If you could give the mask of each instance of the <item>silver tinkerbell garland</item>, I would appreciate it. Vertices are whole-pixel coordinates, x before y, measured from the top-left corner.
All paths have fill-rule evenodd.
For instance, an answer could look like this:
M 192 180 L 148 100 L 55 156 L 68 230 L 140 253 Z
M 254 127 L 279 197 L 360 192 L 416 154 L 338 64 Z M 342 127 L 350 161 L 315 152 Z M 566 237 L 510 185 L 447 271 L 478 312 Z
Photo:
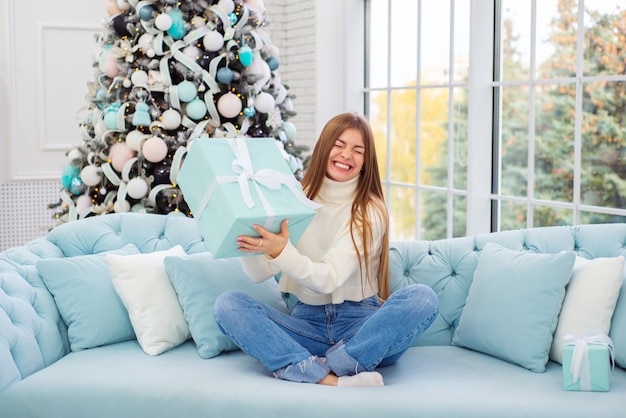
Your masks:
M 88 86 L 87 105 L 79 114 L 82 137 L 81 144 L 67 152 L 68 162 L 63 169 L 59 202 L 49 205 L 55 212 L 55 217 L 64 222 L 98 214 L 133 211 L 165 214 L 175 211 L 189 217 L 189 210 L 176 184 L 176 177 L 184 154 L 193 139 L 200 137 L 273 137 L 283 145 L 284 156 L 296 177 L 301 179 L 303 167 L 301 154 L 306 148 L 294 145 L 296 128 L 288 119 L 294 115 L 292 97 L 277 70 L 280 64 L 279 53 L 267 34 L 263 0 L 106 0 L 105 7 L 108 15 L 104 21 L 104 32 L 98 36 L 94 64 L 95 78 Z

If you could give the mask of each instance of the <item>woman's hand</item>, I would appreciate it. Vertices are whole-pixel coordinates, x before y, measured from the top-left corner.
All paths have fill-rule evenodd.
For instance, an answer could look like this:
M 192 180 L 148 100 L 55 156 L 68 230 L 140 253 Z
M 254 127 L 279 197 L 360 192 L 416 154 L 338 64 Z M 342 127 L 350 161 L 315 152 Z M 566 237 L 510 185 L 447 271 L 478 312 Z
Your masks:
M 264 253 L 272 258 L 276 258 L 284 249 L 289 239 L 288 220 L 284 219 L 281 224 L 280 232 L 277 234 L 271 232 L 258 225 L 253 225 L 253 228 L 259 233 L 259 237 L 243 236 L 239 236 L 237 240 L 237 244 L 239 247 L 239 251 L 253 253 Z

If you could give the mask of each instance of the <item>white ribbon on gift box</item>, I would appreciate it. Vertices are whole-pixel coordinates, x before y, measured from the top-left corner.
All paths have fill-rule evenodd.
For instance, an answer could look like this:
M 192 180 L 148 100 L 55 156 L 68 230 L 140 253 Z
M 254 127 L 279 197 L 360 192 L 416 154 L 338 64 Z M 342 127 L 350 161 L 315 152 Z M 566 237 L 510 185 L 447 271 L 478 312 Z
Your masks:
M 614 367 L 614 347 L 611 338 L 600 332 L 596 333 L 592 333 L 581 338 L 569 333 L 563 337 L 565 345 L 574 345 L 574 349 L 570 366 L 570 371 L 572 375 L 573 383 L 577 383 L 580 379 L 580 386 L 583 391 L 591 391 L 591 381 L 588 348 L 588 344 L 598 344 L 606 346 L 609 351 L 612 370 Z
M 227 142 L 236 157 L 232 163 L 232 170 L 236 175 L 227 175 L 217 176 L 206 191 L 193 216 L 200 219 L 215 191 L 220 184 L 232 182 L 238 182 L 243 200 L 248 208 L 252 208 L 256 205 L 251 195 L 249 179 L 252 181 L 260 201 L 267 214 L 267 219 L 263 226 L 266 229 L 270 227 L 274 221 L 276 213 L 262 191 L 260 185 L 271 190 L 278 190 L 284 185 L 288 187 L 299 201 L 315 210 L 323 205 L 312 201 L 303 194 L 301 185 L 293 174 L 282 173 L 273 169 L 261 169 L 254 172 L 247 144 L 244 138 L 226 138 Z

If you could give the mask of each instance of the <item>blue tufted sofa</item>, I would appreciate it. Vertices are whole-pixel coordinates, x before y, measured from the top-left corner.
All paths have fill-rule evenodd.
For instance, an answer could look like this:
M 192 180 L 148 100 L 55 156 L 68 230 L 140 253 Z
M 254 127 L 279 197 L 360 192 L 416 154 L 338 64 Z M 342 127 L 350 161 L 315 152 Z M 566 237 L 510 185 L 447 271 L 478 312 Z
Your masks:
M 611 329 L 618 361 L 611 375 L 610 392 L 579 392 L 562 390 L 562 365 L 549 361 L 544 372 L 538 373 L 492 356 L 452 344 L 481 252 L 489 241 L 525 253 L 557 254 L 563 251 L 573 251 L 585 258 L 625 256 L 626 224 L 539 228 L 436 241 L 407 241 L 394 243 L 391 248 L 390 267 L 393 290 L 414 282 L 430 285 L 440 297 L 440 314 L 434 323 L 397 364 L 381 369 L 386 386 L 377 388 L 338 388 L 291 383 L 274 379 L 258 362 L 239 351 L 228 352 L 210 359 L 199 358 L 193 339 L 156 357 L 145 354 L 135 339 L 79 351 L 71 351 L 66 326 L 36 267 L 38 260 L 103 253 L 132 243 L 143 253 L 167 249 L 180 244 L 189 255 L 206 251 L 194 220 L 182 217 L 144 214 L 115 214 L 81 220 L 56 227 L 47 237 L 0 253 L 0 418 L 55 417 L 318 417 L 322 416 L 459 417 L 615 417 L 626 415 L 626 286 L 622 286 Z

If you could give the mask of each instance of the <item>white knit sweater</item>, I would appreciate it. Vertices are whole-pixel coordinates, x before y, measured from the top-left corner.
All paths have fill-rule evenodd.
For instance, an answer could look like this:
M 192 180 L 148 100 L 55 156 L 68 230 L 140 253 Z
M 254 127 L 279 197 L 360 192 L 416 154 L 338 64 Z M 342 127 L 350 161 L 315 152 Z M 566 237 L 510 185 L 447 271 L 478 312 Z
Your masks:
M 362 261 L 363 270 L 361 274 L 349 227 L 351 208 L 359 177 L 344 182 L 339 182 L 326 178 L 316 201 L 322 204 L 312 221 L 295 246 L 290 241 L 279 256 L 272 260 L 264 255 L 241 258 L 243 268 L 253 281 L 260 282 L 282 272 L 279 284 L 280 291 L 295 294 L 301 302 L 312 305 L 337 304 L 347 301 L 359 301 L 378 293 L 376 273 L 379 267 L 380 243 L 384 226 L 374 211 L 370 211 L 375 247 L 371 250 L 370 281 L 365 276 L 365 263 Z M 355 239 L 362 254 L 362 243 L 355 230 Z

